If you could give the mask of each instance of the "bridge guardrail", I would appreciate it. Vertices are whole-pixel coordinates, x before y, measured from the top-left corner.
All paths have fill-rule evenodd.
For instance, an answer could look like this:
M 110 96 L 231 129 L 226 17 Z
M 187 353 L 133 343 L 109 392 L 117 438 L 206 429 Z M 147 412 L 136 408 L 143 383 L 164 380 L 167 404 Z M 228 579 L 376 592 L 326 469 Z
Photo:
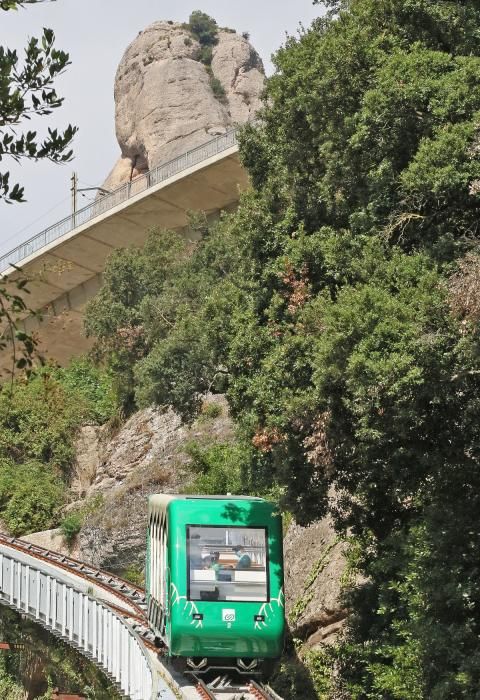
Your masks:
M 173 694 L 167 687 L 159 688 L 159 679 L 141 640 L 130 624 L 105 603 L 89 594 L 89 589 L 82 590 L 68 581 L 68 575 L 61 570 L 52 575 L 54 567 L 46 563 L 42 571 L 41 563 L 0 543 L 0 602 L 35 620 L 74 647 L 101 667 L 118 686 L 124 695 L 132 700 L 150 700 L 157 697 L 174 698 Z
M 7 253 L 0 257 L 0 274 L 13 264 L 17 265 L 23 260 L 47 245 L 78 227 L 103 214 L 132 197 L 203 161 L 216 155 L 236 145 L 238 129 L 233 129 L 163 164 L 157 166 L 107 194 L 100 197 L 92 203 L 56 223 L 17 246 Z

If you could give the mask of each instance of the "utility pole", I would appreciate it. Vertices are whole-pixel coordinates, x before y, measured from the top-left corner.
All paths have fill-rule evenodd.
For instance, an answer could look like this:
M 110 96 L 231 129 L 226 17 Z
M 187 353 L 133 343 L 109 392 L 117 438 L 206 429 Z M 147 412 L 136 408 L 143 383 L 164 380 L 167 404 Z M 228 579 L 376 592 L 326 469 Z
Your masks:
M 94 187 L 78 188 L 78 176 L 76 172 L 73 172 L 71 178 L 71 205 L 73 224 L 74 229 L 76 225 L 76 216 L 78 209 L 78 193 L 90 191 L 96 191 L 103 196 L 110 193 L 111 191 L 101 187 Z
M 71 178 L 71 195 L 72 211 L 72 215 L 75 216 L 77 209 L 77 201 L 78 181 L 78 177 L 77 173 L 73 172 Z

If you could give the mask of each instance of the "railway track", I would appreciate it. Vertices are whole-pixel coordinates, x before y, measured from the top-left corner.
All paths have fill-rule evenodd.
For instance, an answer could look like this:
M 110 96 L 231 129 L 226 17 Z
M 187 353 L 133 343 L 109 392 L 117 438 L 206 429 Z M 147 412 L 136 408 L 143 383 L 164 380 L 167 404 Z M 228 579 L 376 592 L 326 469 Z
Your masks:
M 80 578 L 91 583 L 96 587 L 115 597 L 116 602 L 107 601 L 108 605 L 115 611 L 123 616 L 132 626 L 142 639 L 143 643 L 151 650 L 157 652 L 153 642 L 153 636 L 148 627 L 146 598 L 144 590 L 137 586 L 111 573 L 86 564 L 75 559 L 47 549 L 20 539 L 0 534 L 0 542 L 10 547 L 74 574 Z
M 231 700 L 282 700 L 269 686 L 260 684 L 254 680 L 250 680 L 241 685 L 232 684 L 228 676 L 218 677 L 208 684 L 203 680 L 195 676 L 193 676 L 198 698 L 202 700 L 219 700 L 219 698 Z
M 75 573 L 82 578 L 89 580 L 102 587 L 106 587 L 125 599 L 138 608 L 146 610 L 146 602 L 144 590 L 120 577 L 54 551 L 49 550 L 21 539 L 0 534 L 0 542 L 32 556 L 52 563 L 59 567 Z

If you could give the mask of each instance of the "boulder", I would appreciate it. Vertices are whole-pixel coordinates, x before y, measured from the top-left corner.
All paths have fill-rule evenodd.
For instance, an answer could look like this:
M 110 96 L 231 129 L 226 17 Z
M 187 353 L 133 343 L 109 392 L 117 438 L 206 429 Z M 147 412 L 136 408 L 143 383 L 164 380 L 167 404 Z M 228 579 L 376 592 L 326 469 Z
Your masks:
M 253 119 L 261 106 L 261 97 L 264 87 L 265 77 L 263 64 L 259 56 L 247 39 L 235 33 L 220 31 L 219 36 L 219 42 L 214 48 L 213 52 L 212 69 L 214 74 L 220 81 L 227 95 L 229 116 L 232 123 L 241 124 Z
M 341 580 L 346 567 L 344 542 L 339 540 L 329 518 L 324 518 L 305 528 L 293 522 L 289 526 L 284 543 L 285 579 L 286 611 L 291 635 L 305 642 L 311 647 L 333 642 L 341 629 L 347 616 L 347 611 L 341 601 Z

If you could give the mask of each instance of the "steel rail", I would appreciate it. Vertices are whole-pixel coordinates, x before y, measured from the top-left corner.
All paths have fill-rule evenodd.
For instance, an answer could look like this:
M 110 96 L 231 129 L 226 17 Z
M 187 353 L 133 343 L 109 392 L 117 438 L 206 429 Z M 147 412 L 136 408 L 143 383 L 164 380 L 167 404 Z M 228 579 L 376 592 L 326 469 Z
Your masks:
M 0 257 L 0 273 L 5 272 L 9 267 L 21 264 L 23 260 L 75 229 L 104 214 L 113 208 L 135 196 L 204 161 L 237 145 L 237 139 L 238 129 L 232 129 L 223 134 L 216 137 L 197 147 L 187 151 L 179 156 L 159 165 L 103 196 L 86 206 L 61 220 L 22 243 Z
M 118 585 L 123 586 L 137 593 L 142 600 L 145 601 L 145 591 L 140 587 L 116 575 L 96 567 L 90 566 L 74 558 L 42 547 L 24 540 L 6 535 L 0 533 L 0 540 L 10 545 L 11 544 L 23 549 L 30 554 L 34 555 L 36 551 L 44 557 L 51 559 L 51 561 L 68 564 L 73 569 L 77 568 L 85 574 L 94 576 L 96 581 L 104 580 L 109 581 L 114 580 Z
M 118 614 L 125 618 L 134 630 L 141 638 L 143 643 L 151 652 L 158 653 L 158 649 L 154 646 L 154 637 L 149 627 L 147 616 L 147 608 L 144 590 L 111 573 L 94 567 L 90 567 L 75 559 L 41 547 L 17 538 L 7 536 L 0 534 L 0 542 L 10 547 L 67 571 L 89 582 L 111 594 L 125 603 L 125 608 L 108 601 L 108 606 Z
M 117 610 L 121 610 L 125 616 L 144 621 L 147 625 L 145 593 L 142 589 L 113 574 L 94 567 L 89 567 L 76 560 L 17 538 L 0 534 L 0 543 L 56 566 L 92 583 L 114 595 L 126 603 L 126 610 L 114 605 Z M 133 608 L 133 613 L 127 608 Z
M 248 683 L 249 691 L 253 697 L 257 700 L 283 700 L 267 685 L 259 685 L 256 681 L 252 680 Z
M 203 700 L 216 700 L 217 696 L 212 693 L 212 692 L 202 679 L 194 677 L 195 683 L 195 688 L 199 696 Z
M 262 685 L 254 680 L 248 680 L 244 685 L 235 685 L 230 683 L 227 676 L 223 678 L 219 678 L 208 684 L 193 673 L 188 675 L 193 678 L 194 683 L 194 687 L 199 697 L 203 700 L 218 700 L 227 693 L 236 697 L 238 695 L 242 698 L 253 700 L 283 700 L 267 685 Z M 220 684 L 216 685 L 219 680 Z

